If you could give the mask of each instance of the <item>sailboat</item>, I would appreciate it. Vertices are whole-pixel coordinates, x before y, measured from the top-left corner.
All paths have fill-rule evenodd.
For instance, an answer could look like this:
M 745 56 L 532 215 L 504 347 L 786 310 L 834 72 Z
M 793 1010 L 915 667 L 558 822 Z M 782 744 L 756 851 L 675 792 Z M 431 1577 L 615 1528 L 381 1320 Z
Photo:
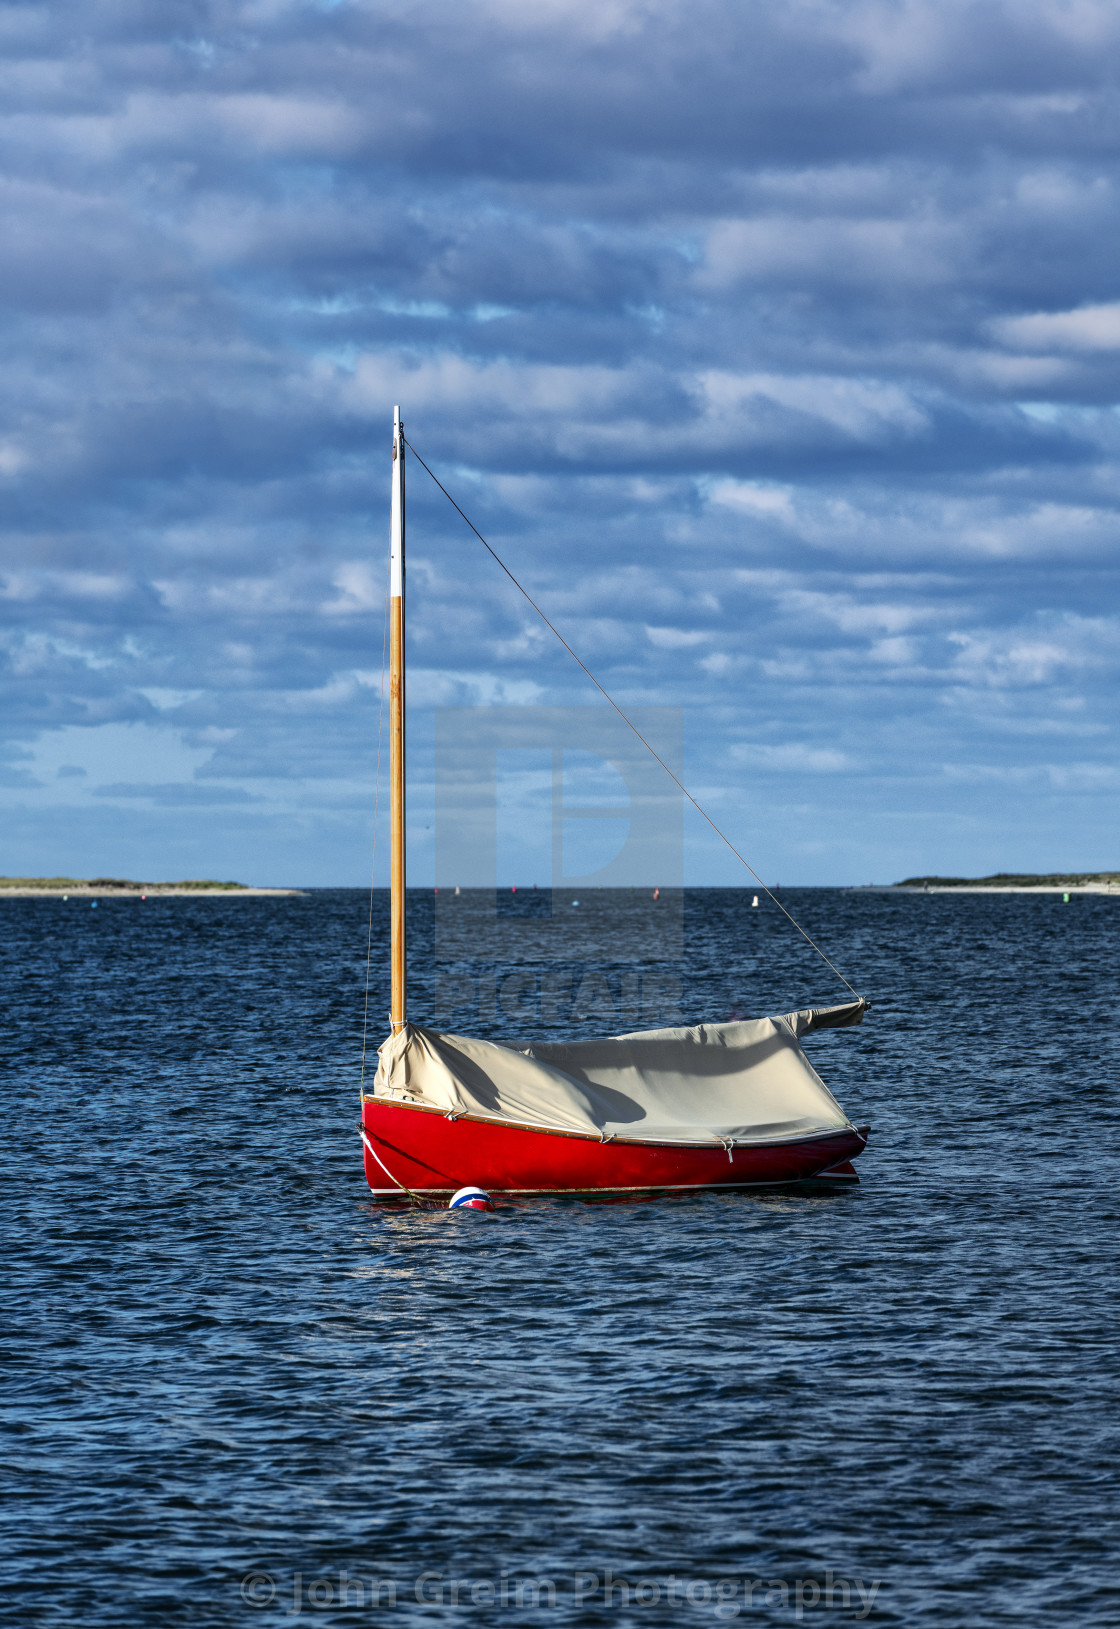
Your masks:
M 371 1091 L 362 1090 L 360 1127 L 366 1179 L 373 1195 L 436 1202 L 472 1185 L 496 1196 L 557 1195 L 604 1197 L 709 1189 L 746 1189 L 811 1182 L 841 1185 L 859 1182 L 852 1161 L 865 1149 L 870 1127 L 853 1124 L 813 1068 L 800 1041 L 816 1031 L 859 1024 L 870 1004 L 862 997 L 827 1008 L 804 1008 L 775 1017 L 644 1031 L 578 1042 L 499 1043 L 440 1032 L 408 1022 L 406 1002 L 405 655 L 405 443 L 399 407 L 394 410 L 389 579 L 389 696 L 391 1033 L 382 1046 Z

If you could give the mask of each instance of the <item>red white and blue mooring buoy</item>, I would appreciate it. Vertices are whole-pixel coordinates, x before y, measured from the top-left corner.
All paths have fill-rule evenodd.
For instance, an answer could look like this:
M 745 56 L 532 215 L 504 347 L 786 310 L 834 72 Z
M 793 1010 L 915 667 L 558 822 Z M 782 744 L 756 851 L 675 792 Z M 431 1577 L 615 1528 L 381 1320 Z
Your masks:
M 493 1211 L 495 1207 L 488 1194 L 480 1188 L 475 1186 L 466 1186 L 456 1192 L 449 1202 L 448 1209 L 467 1208 L 478 1210 Z

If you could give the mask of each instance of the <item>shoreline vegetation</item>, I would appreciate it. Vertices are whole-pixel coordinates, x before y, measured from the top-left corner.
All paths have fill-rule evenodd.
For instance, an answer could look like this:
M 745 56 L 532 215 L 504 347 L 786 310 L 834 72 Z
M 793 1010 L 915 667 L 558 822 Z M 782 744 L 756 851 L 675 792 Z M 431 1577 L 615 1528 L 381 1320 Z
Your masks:
M 191 879 L 169 882 L 147 882 L 105 877 L 82 879 L 62 877 L 38 878 L 0 877 L 0 897 L 142 897 L 255 897 L 265 895 L 296 895 L 301 889 L 251 887 L 238 882 L 206 879 Z
M 1120 892 L 1120 872 L 1100 872 L 1096 873 L 1069 873 L 1035 874 L 1002 873 L 980 878 L 965 878 L 934 876 L 912 877 L 891 885 L 892 888 L 925 891 L 1067 892 Z

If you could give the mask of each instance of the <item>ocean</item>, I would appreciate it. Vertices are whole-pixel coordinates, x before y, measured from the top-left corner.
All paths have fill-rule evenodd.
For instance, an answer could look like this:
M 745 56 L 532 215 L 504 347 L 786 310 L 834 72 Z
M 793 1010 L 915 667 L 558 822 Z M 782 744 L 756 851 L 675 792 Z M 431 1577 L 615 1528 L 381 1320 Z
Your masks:
M 0 900 L 5 999 L 3 1591 L 4 1622 L 47 1625 L 506 1624 L 613 1626 L 760 1623 L 1107 1626 L 1117 1624 L 1117 1000 L 1120 900 L 789 889 L 781 895 L 874 1007 L 863 1027 L 810 1038 L 811 1059 L 851 1116 L 874 1126 L 856 1191 L 695 1196 L 638 1203 L 523 1202 L 492 1215 L 376 1205 L 365 1188 L 357 1123 L 368 900 L 361 890 L 316 890 L 296 899 Z M 684 898 L 683 1017 L 773 1014 L 847 995 L 771 905 L 739 890 L 693 890 Z M 414 893 L 414 1017 L 428 1019 L 440 997 L 427 969 L 433 901 Z M 371 1037 L 384 1038 L 387 901 L 375 900 Z

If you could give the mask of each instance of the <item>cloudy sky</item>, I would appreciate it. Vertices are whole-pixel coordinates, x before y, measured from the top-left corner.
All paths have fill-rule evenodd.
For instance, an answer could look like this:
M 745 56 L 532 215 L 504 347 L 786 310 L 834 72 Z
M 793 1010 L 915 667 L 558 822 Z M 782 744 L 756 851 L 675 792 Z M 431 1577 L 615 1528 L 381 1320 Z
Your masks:
M 409 437 L 623 705 L 684 707 L 686 779 L 769 881 L 843 883 L 996 869 L 1117 866 L 1117 506 L 1120 493 L 1120 299 L 1117 164 L 1120 10 L 1092 0 L 418 0 L 411 4 L 64 0 L 0 8 L 3 364 L 0 379 L 3 873 L 235 876 L 261 882 L 361 884 L 369 875 L 392 405 L 401 402 Z M 414 464 L 409 485 L 413 878 L 430 879 L 433 706 L 595 703 L 593 693 Z M 696 882 L 740 881 L 735 863 L 690 824 L 687 874 Z

